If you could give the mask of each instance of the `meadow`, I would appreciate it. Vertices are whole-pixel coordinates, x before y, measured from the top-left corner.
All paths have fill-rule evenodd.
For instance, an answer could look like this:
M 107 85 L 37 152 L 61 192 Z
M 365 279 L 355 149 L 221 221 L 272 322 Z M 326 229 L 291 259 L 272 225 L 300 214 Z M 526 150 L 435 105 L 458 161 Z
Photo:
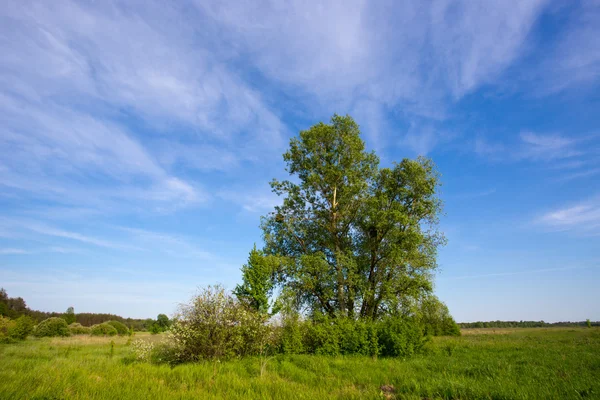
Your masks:
M 62 338 L 29 338 L 22 342 L 0 345 L 0 399 L 7 399 L 209 399 L 458 399 L 561 399 L 600 398 L 600 328 L 567 328 L 491 329 L 464 330 L 461 337 L 435 337 L 427 347 L 426 353 L 406 359 L 383 358 L 375 359 L 357 356 L 333 357 L 310 355 L 278 355 L 267 360 L 251 357 L 237 360 L 178 365 L 174 367 L 133 361 L 131 343 L 127 337 L 101 338 L 85 336 Z M 161 341 L 163 336 L 138 333 L 132 340 Z

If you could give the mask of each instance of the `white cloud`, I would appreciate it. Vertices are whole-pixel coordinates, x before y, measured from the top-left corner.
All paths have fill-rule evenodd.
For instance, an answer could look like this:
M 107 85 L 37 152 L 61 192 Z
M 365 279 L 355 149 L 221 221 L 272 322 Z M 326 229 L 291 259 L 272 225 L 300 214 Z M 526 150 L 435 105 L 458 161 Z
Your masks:
M 543 135 L 532 132 L 522 132 L 520 138 L 523 144 L 523 147 L 519 157 L 537 160 L 550 160 L 562 158 L 568 158 L 581 155 L 581 151 L 575 149 L 577 141 L 560 135 L 552 134 Z
M 295 1 L 280 5 L 270 2 L 244 2 L 196 1 L 200 9 L 216 22 L 224 42 L 233 43 L 234 49 L 250 59 L 263 74 L 288 88 L 304 95 L 304 103 L 313 113 L 323 117 L 334 111 L 350 110 L 376 132 L 385 125 L 388 112 L 437 118 L 445 116 L 449 101 L 457 100 L 484 84 L 493 82 L 524 51 L 526 38 L 541 11 L 545 1 L 474 2 L 470 1 L 402 2 L 372 3 L 360 0 L 356 1 L 311 2 Z M 415 143 L 417 151 L 427 151 L 439 141 L 433 133 Z M 384 147 L 391 138 L 374 133 L 374 147 Z M 409 135 L 405 141 L 412 144 L 416 140 Z
M 564 231 L 570 231 L 590 235 L 596 235 L 600 234 L 600 197 L 596 197 L 576 204 L 548 212 L 540 217 L 536 222 L 553 230 Z
M 25 191 L 36 196 L 78 206 L 91 202 L 102 209 L 126 208 L 132 203 L 145 203 L 137 209 L 163 211 L 204 201 L 208 194 L 198 185 L 175 175 L 169 170 L 177 160 L 204 170 L 225 168 L 253 158 L 252 153 L 263 147 L 263 153 L 282 145 L 281 135 L 285 128 L 276 115 L 264 103 L 259 93 L 245 82 L 218 58 L 211 41 L 202 39 L 204 28 L 195 15 L 187 15 L 180 6 L 148 2 L 143 9 L 132 10 L 127 4 L 65 2 L 50 5 L 43 2 L 24 3 L 10 2 L 0 10 L 3 26 L 0 37 L 3 53 L 0 63 L 0 117 L 3 123 L 0 133 L 0 153 L 3 163 L 0 173 L 0 183 L 14 192 Z M 214 163 L 192 162 L 191 149 L 185 153 L 177 143 L 179 135 L 169 137 L 177 154 L 164 157 L 163 150 L 147 146 L 158 143 L 149 136 L 176 129 L 185 133 L 200 157 L 211 153 Z M 143 119 L 140 124 L 126 127 L 122 121 L 124 115 Z M 244 152 L 241 157 L 236 151 L 239 147 Z
M 0 248 L 0 255 L 12 255 L 27 254 L 30 252 L 28 251 L 23 249 L 13 248 Z

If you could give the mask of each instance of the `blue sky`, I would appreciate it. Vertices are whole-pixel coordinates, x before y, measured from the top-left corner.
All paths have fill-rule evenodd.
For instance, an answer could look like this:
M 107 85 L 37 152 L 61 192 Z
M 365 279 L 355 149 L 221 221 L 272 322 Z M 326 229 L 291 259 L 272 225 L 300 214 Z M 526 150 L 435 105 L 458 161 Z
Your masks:
M 251 245 L 262 242 L 258 219 L 279 202 L 267 185 L 272 178 L 285 178 L 282 157 L 290 137 L 335 113 L 352 115 L 361 126 L 367 146 L 379 153 L 383 165 L 422 154 L 433 158 L 442 174 L 445 214 L 440 225 L 449 242 L 440 252 L 436 291 L 459 321 L 507 319 L 564 320 L 600 319 L 600 59 L 600 1 L 347 1 L 235 2 L 203 0 L 192 2 L 7 1 L 0 9 L 0 284 L 13 296 L 22 296 L 33 309 L 61 311 L 72 305 L 79 312 L 110 312 L 133 317 L 153 317 L 162 312 L 170 314 L 200 286 L 218 282 L 233 289 Z

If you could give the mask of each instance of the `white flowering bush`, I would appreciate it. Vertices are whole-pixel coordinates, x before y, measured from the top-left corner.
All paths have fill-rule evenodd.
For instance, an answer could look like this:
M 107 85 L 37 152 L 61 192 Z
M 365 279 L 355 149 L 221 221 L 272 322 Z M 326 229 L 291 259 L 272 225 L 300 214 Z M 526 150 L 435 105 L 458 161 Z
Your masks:
M 150 361 L 151 355 L 154 348 L 154 343 L 149 342 L 144 340 L 135 340 L 131 344 L 136 361 Z
M 175 317 L 175 321 L 171 329 L 171 336 L 174 343 L 172 348 L 180 362 L 195 361 L 202 359 L 223 359 L 240 356 L 261 354 L 265 347 L 265 338 L 269 337 L 269 327 L 265 325 L 265 318 L 257 313 L 245 307 L 229 294 L 220 286 L 209 286 L 191 300 L 190 304 L 181 306 Z

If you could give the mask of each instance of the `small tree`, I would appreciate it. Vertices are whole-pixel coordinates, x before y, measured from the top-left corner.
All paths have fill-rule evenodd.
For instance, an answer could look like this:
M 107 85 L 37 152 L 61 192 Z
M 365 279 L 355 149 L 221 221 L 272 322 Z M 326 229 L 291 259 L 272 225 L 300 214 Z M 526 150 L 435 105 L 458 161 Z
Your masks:
M 587 319 L 586 322 L 586 326 L 589 328 L 593 327 L 592 326 L 590 319 Z
M 170 325 L 170 321 L 167 315 L 163 314 L 159 314 L 155 323 L 154 324 L 158 326 L 162 332 L 167 331 Z
M 76 322 L 76 318 L 73 307 L 68 307 L 63 317 L 68 325 L 72 324 L 72 323 Z
M 276 267 L 280 262 L 278 258 L 274 256 L 266 255 L 254 245 L 253 249 L 250 252 L 247 264 L 243 265 L 242 269 L 242 284 L 236 286 L 234 293 L 239 301 L 243 304 L 256 311 L 263 314 L 267 314 L 270 308 L 269 299 L 272 294 L 274 283 L 273 277 Z

